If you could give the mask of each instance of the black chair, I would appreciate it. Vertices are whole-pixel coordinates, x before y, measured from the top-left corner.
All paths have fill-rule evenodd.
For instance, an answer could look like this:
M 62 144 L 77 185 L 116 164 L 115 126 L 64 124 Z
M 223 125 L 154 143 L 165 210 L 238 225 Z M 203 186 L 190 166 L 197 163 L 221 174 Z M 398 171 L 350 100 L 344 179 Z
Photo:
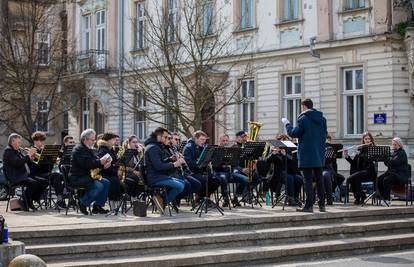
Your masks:
M 62 165 L 61 168 L 62 174 L 63 172 L 63 176 L 65 191 L 64 198 L 68 198 L 68 202 L 66 206 L 65 215 L 67 215 L 70 208 L 72 208 L 78 213 L 80 208 L 79 205 L 79 201 L 82 196 L 86 191 L 87 190 L 85 187 L 72 185 L 69 180 L 69 176 L 70 165 Z M 88 207 L 88 211 L 91 216 L 92 214 L 91 210 L 89 205 Z
M 10 204 L 10 200 L 15 196 L 15 191 L 16 193 L 17 189 L 20 189 L 21 193 L 20 199 L 21 198 L 25 206 L 23 210 L 28 211 L 28 205 L 26 197 L 25 198 L 24 193 L 27 187 L 22 185 L 12 185 L 12 183 L 6 172 L 6 168 L 3 168 L 3 172 L 7 182 L 9 190 L 8 190 L 6 198 L 7 202 L 6 208 L 6 212 L 8 212 L 8 209 Z
M 392 191 L 398 193 L 399 193 L 399 195 L 405 194 L 406 207 L 407 205 L 408 207 L 409 198 L 412 206 L 413 204 L 412 185 L 412 179 L 411 181 L 412 171 L 412 167 L 409 163 L 408 165 L 408 175 L 407 180 L 405 184 L 401 186 L 396 186 L 392 188 Z

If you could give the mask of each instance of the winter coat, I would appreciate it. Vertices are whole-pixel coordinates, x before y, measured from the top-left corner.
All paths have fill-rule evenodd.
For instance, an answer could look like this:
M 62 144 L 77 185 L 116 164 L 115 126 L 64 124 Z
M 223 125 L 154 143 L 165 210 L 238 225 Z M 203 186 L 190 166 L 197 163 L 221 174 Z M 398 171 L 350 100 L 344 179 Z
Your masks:
M 297 120 L 297 126 L 295 127 L 290 123 L 286 125 L 286 129 L 289 136 L 293 138 L 298 138 L 298 156 L 299 168 L 317 168 L 325 166 L 325 153 L 327 130 L 326 120 L 323 116 L 323 113 L 314 109 L 310 109 L 300 115 Z
M 150 138 L 145 141 L 145 150 L 144 159 L 146 171 L 146 181 L 149 186 L 151 186 L 160 181 L 170 177 L 168 174 L 175 169 L 173 162 L 164 162 L 164 158 L 163 145 L 157 142 L 156 138 Z
M 28 164 L 30 160 L 29 156 L 25 156 L 18 151 L 9 146 L 7 146 L 3 154 L 4 171 L 11 183 L 14 184 L 24 181 L 28 178 Z
M 75 146 L 72 151 L 71 160 L 71 166 L 69 174 L 69 178 L 71 182 L 75 185 L 80 186 L 84 186 L 88 187 L 95 181 L 91 178 L 90 173 L 92 169 L 103 168 L 102 164 L 101 164 L 100 160 L 92 149 L 82 143 Z

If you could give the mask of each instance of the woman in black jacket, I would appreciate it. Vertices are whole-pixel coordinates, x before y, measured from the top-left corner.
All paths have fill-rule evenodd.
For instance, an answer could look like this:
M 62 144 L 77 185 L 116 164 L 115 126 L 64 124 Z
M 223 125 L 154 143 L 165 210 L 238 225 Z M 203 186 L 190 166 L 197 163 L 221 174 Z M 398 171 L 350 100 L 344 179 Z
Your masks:
M 406 183 L 409 176 L 408 169 L 408 165 L 407 154 L 403 148 L 403 144 L 400 138 L 397 137 L 392 140 L 392 147 L 393 151 L 390 158 L 384 162 L 388 169 L 385 173 L 378 177 L 378 188 L 381 195 L 388 206 L 390 205 L 390 196 L 391 188 L 396 185 L 403 185 Z
M 105 155 L 108 154 L 112 157 L 112 161 L 110 167 L 106 169 L 101 170 L 100 174 L 105 178 L 110 181 L 110 185 L 108 199 L 111 201 L 119 201 L 121 197 L 125 190 L 123 183 L 122 184 L 120 178 L 118 175 L 119 163 L 117 155 L 113 147 L 116 141 L 117 135 L 112 133 L 105 133 L 102 137 L 102 139 L 97 142 L 98 150 L 97 154 L 100 159 Z
M 377 168 L 375 164 L 372 160 L 368 160 L 365 155 L 361 154 L 359 149 L 353 159 L 348 155 L 347 150 L 345 150 L 344 153 L 345 158 L 351 165 L 351 174 L 347 180 L 347 184 L 351 185 L 355 200 L 355 205 L 359 205 L 364 203 L 366 196 L 362 189 L 362 182 L 375 181 L 377 174 Z M 361 144 L 368 145 L 375 145 L 375 141 L 373 137 L 370 132 L 365 132 L 362 137 Z

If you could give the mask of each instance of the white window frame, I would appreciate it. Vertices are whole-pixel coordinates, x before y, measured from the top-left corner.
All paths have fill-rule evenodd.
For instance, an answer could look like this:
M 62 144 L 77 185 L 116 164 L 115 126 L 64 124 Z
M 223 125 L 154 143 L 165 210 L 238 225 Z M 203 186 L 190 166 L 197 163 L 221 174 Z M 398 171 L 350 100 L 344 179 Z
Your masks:
M 249 29 L 254 27 L 254 10 L 255 0 L 239 0 L 240 2 L 240 28 L 241 30 L 245 29 Z
M 168 24 L 167 31 L 167 38 L 168 42 L 172 43 L 177 41 L 178 25 L 178 0 L 167 0 L 167 26 Z
M 367 5 L 366 1 L 364 0 L 343 0 L 344 10 L 351 10 L 365 8 Z
M 145 1 L 139 1 L 135 3 L 136 16 L 135 35 L 135 49 L 143 49 L 145 46 L 145 30 L 146 12 Z
M 37 114 L 36 127 L 36 131 L 38 131 L 49 132 L 50 126 L 50 101 L 46 100 L 40 100 L 42 101 L 37 101 Z M 47 120 L 44 124 L 40 125 L 39 122 L 40 114 L 44 114 L 45 112 L 47 117 L 46 120 Z M 43 106 L 43 104 L 46 104 L 46 108 L 40 108 L 40 105 Z M 42 128 L 45 126 L 47 128 Z
M 48 66 L 50 62 L 50 33 L 38 32 L 37 31 L 36 35 L 37 59 L 39 66 Z M 43 56 L 41 56 L 41 49 L 43 52 L 44 48 L 43 45 L 47 44 L 46 55 L 46 61 L 48 62 L 45 62 Z
M 209 36 L 214 34 L 215 28 L 215 0 L 204 0 L 202 3 L 202 9 L 201 7 L 202 17 L 202 35 L 205 36 Z
M 140 140 L 142 140 L 146 138 L 146 117 L 145 119 L 146 113 L 145 115 L 146 109 L 146 101 L 145 96 L 146 95 L 141 92 L 137 92 L 136 95 L 136 107 L 135 124 L 135 133 Z M 138 115 L 139 112 L 143 112 L 144 116 L 143 120 L 138 120 L 139 116 Z
M 365 72 L 363 67 L 352 67 L 348 68 L 344 68 L 342 71 L 343 89 L 342 87 L 343 101 L 343 122 L 344 136 L 350 137 L 359 136 L 365 131 L 365 98 L 365 82 L 364 78 Z M 348 133 L 348 110 L 347 112 L 348 106 L 348 97 L 352 95 L 354 104 L 353 111 L 353 129 L 352 133 Z M 359 119 L 362 120 L 362 128 L 360 132 L 358 132 L 358 110 L 357 99 L 362 96 L 363 105 L 362 106 L 363 110 L 362 111 L 362 118 Z M 352 71 L 352 90 L 346 90 L 346 71 Z M 356 89 L 356 71 L 362 71 L 362 89 Z
M 82 16 L 82 50 L 87 51 L 91 49 L 91 15 L 86 15 Z
M 256 84 L 254 79 L 242 79 L 244 80 L 240 80 L 240 94 L 241 98 L 240 111 L 240 128 L 243 130 L 248 131 L 249 127 L 248 122 L 251 121 L 255 121 L 256 119 Z M 244 93 L 243 83 L 244 84 L 246 84 L 246 93 Z M 251 84 L 253 84 L 253 89 L 251 88 Z M 247 112 L 247 114 L 245 114 L 245 108 Z M 248 118 L 245 121 L 244 118 Z M 251 93 L 252 91 L 253 95 Z
M 284 2 L 283 17 L 283 21 L 289 21 L 298 20 L 300 15 L 300 10 L 301 0 L 283 0 Z
M 96 12 L 96 49 L 99 50 L 105 50 L 106 48 L 106 10 L 100 10 Z
M 90 128 L 90 101 L 89 97 L 84 97 L 83 96 L 81 105 L 82 113 L 82 131 L 87 129 Z
M 284 117 L 289 118 L 290 120 L 293 125 L 296 125 L 297 119 L 301 112 L 301 102 L 303 89 L 302 82 L 302 74 L 300 73 L 294 73 L 290 74 L 287 74 L 283 75 L 283 89 L 284 87 L 283 93 L 284 91 L 283 97 Z M 288 101 L 292 101 L 293 111 L 291 118 L 290 119 L 288 113 Z M 292 92 L 290 93 L 287 92 L 288 86 L 288 78 L 291 78 L 292 82 Z M 300 85 L 299 92 L 296 91 L 296 79 L 299 79 L 300 83 Z

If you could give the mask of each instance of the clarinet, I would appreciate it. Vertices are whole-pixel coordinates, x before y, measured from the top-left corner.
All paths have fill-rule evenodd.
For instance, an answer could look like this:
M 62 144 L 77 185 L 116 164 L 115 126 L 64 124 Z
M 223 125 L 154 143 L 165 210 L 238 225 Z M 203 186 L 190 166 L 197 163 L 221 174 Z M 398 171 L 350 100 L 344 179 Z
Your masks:
M 187 164 L 188 163 L 184 163 L 179 169 L 181 169 L 181 174 L 182 172 L 183 177 L 185 177 L 185 174 L 191 175 L 192 173 Z M 182 158 L 183 156 L 179 153 L 177 148 L 175 146 L 171 146 L 173 147 L 170 147 L 170 152 L 178 158 Z

